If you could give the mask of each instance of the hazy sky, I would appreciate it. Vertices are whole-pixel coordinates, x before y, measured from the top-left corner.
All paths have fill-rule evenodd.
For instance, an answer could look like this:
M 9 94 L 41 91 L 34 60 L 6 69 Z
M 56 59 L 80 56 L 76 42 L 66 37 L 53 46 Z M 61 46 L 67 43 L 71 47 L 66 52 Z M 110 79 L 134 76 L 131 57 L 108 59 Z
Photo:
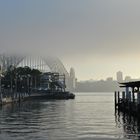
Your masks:
M 76 71 L 76 75 L 79 80 L 90 79 L 103 79 L 109 76 L 115 77 L 116 71 L 121 70 L 123 71 L 125 75 L 129 75 L 136 78 L 140 78 L 140 0 L 0 0 L 0 52 L 5 52 L 9 51 L 38 53 L 44 55 L 52 54 L 60 57 L 67 69 L 74 67 Z

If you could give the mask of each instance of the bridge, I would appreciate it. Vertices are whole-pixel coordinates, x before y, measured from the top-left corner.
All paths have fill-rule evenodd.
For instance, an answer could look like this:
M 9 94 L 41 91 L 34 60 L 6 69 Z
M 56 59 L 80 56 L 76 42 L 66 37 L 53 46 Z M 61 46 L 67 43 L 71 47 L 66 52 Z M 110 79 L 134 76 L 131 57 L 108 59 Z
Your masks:
M 71 83 L 72 77 L 71 79 L 70 75 L 59 58 L 55 57 L 46 56 L 48 57 L 40 56 L 34 56 L 26 55 L 22 56 L 20 55 L 4 54 L 0 54 L 0 64 L 1 72 L 3 72 L 7 70 L 10 66 L 18 67 L 22 67 L 27 66 L 33 69 L 37 69 L 40 70 L 40 71 L 45 73 L 46 72 L 56 72 L 60 74 L 65 74 L 66 79 L 66 83 L 67 89 L 71 89 L 72 87 L 72 81 Z

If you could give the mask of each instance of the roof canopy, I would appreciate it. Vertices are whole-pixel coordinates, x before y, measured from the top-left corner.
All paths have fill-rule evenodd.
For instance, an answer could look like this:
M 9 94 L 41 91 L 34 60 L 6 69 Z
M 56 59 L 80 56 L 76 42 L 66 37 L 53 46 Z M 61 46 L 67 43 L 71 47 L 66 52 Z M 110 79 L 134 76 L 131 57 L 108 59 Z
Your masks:
M 122 85 L 119 87 L 132 87 L 132 88 L 136 87 L 140 87 L 140 81 L 135 81 L 131 82 L 120 83 L 118 83 Z

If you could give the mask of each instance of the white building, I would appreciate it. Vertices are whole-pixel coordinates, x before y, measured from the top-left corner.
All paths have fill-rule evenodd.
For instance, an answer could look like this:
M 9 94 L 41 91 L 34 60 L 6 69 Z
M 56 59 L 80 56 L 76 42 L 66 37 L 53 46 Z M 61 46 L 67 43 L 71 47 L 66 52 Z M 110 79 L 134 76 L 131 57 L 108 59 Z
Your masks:
M 76 81 L 75 72 L 74 68 L 71 68 L 70 71 L 70 78 L 69 83 L 70 81 L 70 87 L 71 85 L 70 89 L 75 90 L 76 86 Z

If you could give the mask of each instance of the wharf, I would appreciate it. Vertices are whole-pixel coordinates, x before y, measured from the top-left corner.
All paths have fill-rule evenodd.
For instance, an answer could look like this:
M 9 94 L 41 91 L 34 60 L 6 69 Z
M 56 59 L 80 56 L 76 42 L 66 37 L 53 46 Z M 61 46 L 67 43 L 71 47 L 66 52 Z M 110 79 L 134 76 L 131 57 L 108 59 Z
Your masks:
M 127 113 L 133 116 L 135 116 L 140 117 L 140 81 L 133 81 L 135 82 L 120 83 L 121 84 L 120 88 L 121 87 L 125 88 L 125 91 L 121 92 L 117 91 L 119 92 L 115 92 L 114 96 L 115 106 L 115 111 L 117 110 L 123 112 L 123 113 Z
M 23 74 L 23 70 L 24 71 L 28 71 L 26 70 L 29 68 L 23 68 L 19 71 L 22 71 L 22 72 L 17 78 L 17 74 L 14 79 L 5 80 L 5 78 L 1 79 L 0 77 L 0 104 L 3 105 L 5 104 L 18 102 L 22 101 L 38 99 L 46 99 L 44 100 L 51 99 L 61 99 L 63 100 L 72 99 L 76 98 L 74 94 L 69 92 L 70 91 L 66 91 L 66 79 L 65 74 L 60 74 L 56 72 L 48 72 L 40 74 L 40 72 L 38 76 L 39 77 L 33 75 L 31 76 L 32 72 L 31 74 L 26 74 L 28 73 Z M 30 70 L 30 69 L 28 70 L 29 72 Z M 10 77 L 12 77 L 11 74 Z M 17 70 L 16 71 L 17 73 Z
M 61 100 L 65 99 L 63 100 L 67 99 L 66 100 L 70 99 L 74 99 L 75 97 L 76 96 L 72 93 L 68 92 L 49 92 L 47 93 L 35 93 L 28 97 L 27 99 L 32 99 L 30 100 L 37 99 L 63 99 Z
M 3 105 L 11 103 L 22 102 L 20 101 L 35 100 L 42 99 L 46 100 L 50 100 L 50 99 L 54 100 L 58 99 L 56 100 L 63 100 L 74 99 L 75 97 L 76 96 L 72 93 L 68 92 L 45 92 L 47 93 L 43 92 L 45 93 L 33 93 L 29 95 L 26 94 L 26 96 L 18 96 L 17 98 L 9 97 L 2 98 L 0 101 L 0 105 Z

